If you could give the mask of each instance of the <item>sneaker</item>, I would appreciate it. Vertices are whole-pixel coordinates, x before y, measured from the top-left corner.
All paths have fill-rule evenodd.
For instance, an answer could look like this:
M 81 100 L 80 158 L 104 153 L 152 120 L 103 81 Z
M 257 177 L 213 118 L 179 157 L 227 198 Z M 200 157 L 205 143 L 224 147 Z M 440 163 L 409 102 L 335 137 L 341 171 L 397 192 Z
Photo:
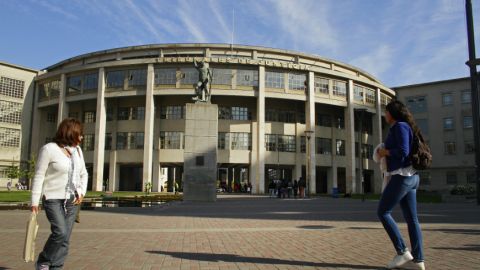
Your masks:
M 406 251 L 404 254 L 395 256 L 393 260 L 387 265 L 387 269 L 392 269 L 397 268 L 402 266 L 408 262 L 413 260 L 413 256 L 411 255 L 410 251 Z
M 49 270 L 49 265 L 47 265 L 41 264 L 43 265 L 38 265 L 37 268 L 37 270 Z
M 406 269 L 415 270 L 425 270 L 425 267 L 424 262 L 415 262 L 412 260 L 403 265 L 402 268 Z

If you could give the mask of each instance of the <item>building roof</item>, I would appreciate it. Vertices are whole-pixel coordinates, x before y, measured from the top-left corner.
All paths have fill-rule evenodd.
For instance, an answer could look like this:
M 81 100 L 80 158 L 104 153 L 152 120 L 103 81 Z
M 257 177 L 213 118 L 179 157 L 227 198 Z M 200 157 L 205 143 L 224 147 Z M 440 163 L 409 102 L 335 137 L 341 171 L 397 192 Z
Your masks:
M 430 85 L 434 85 L 442 83 L 446 83 L 457 82 L 466 80 L 470 80 L 470 77 L 464 77 L 460 78 L 451 79 L 436 81 L 421 83 L 409 85 L 400 86 L 396 87 L 392 87 L 390 88 L 396 91 L 401 90 L 406 90 L 414 87 L 418 87 Z
M 22 69 L 22 70 L 34 73 L 38 73 L 39 71 L 34 69 L 25 67 L 18 65 L 12 64 L 2 61 L 0 61 L 0 65 L 8 66 L 9 67 L 18 69 Z

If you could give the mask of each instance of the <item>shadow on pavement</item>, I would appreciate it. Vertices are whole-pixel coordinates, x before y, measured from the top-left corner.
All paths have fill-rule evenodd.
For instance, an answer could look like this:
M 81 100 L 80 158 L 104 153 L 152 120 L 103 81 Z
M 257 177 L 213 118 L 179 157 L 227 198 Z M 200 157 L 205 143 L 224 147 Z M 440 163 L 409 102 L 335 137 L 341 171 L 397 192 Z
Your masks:
M 480 230 L 472 229 L 423 229 L 426 231 L 430 231 L 447 233 L 456 234 L 475 235 L 480 235 Z
M 310 230 L 315 230 L 330 229 L 334 228 L 333 226 L 319 225 L 306 225 L 304 226 L 298 226 L 298 228 Z
M 434 247 L 431 249 L 444 250 L 451 250 L 468 251 L 473 251 L 480 252 L 480 245 L 466 245 L 462 247 Z
M 323 263 L 309 262 L 289 260 L 275 259 L 271 258 L 249 257 L 245 257 L 232 254 L 219 254 L 199 253 L 179 252 L 157 251 L 146 251 L 147 253 L 172 256 L 176 258 L 183 259 L 200 261 L 217 262 L 244 263 L 266 264 L 275 265 L 307 266 L 316 267 L 348 268 L 351 269 L 383 269 L 379 266 L 357 265 L 346 264 L 328 263 Z

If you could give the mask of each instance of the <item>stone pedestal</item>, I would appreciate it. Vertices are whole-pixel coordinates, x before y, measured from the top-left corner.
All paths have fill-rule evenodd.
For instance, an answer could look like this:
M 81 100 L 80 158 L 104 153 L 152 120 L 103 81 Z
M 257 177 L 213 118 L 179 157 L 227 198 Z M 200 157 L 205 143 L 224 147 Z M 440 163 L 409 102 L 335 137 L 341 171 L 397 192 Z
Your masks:
M 185 138 L 184 161 L 184 171 L 183 188 L 185 201 L 216 201 L 217 156 L 218 130 L 218 106 L 204 103 L 196 103 L 194 104 L 186 104 Z

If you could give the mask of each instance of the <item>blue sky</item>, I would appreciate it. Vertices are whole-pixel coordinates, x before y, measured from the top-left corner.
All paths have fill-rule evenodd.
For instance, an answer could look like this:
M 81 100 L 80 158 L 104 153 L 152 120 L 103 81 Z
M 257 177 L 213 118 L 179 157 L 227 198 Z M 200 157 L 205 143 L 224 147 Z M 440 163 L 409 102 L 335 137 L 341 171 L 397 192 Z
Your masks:
M 234 43 L 270 47 L 305 52 L 351 64 L 372 74 L 389 87 L 468 76 L 468 69 L 465 63 L 468 58 L 465 17 L 465 4 L 463 0 L 330 0 L 144 0 L 0 0 L 0 11 L 1 25 L 0 60 L 28 67 L 39 69 L 80 54 L 112 48 L 155 43 L 232 43 L 232 13 L 235 9 Z M 480 1 L 473 0 L 478 57 L 480 54 Z

